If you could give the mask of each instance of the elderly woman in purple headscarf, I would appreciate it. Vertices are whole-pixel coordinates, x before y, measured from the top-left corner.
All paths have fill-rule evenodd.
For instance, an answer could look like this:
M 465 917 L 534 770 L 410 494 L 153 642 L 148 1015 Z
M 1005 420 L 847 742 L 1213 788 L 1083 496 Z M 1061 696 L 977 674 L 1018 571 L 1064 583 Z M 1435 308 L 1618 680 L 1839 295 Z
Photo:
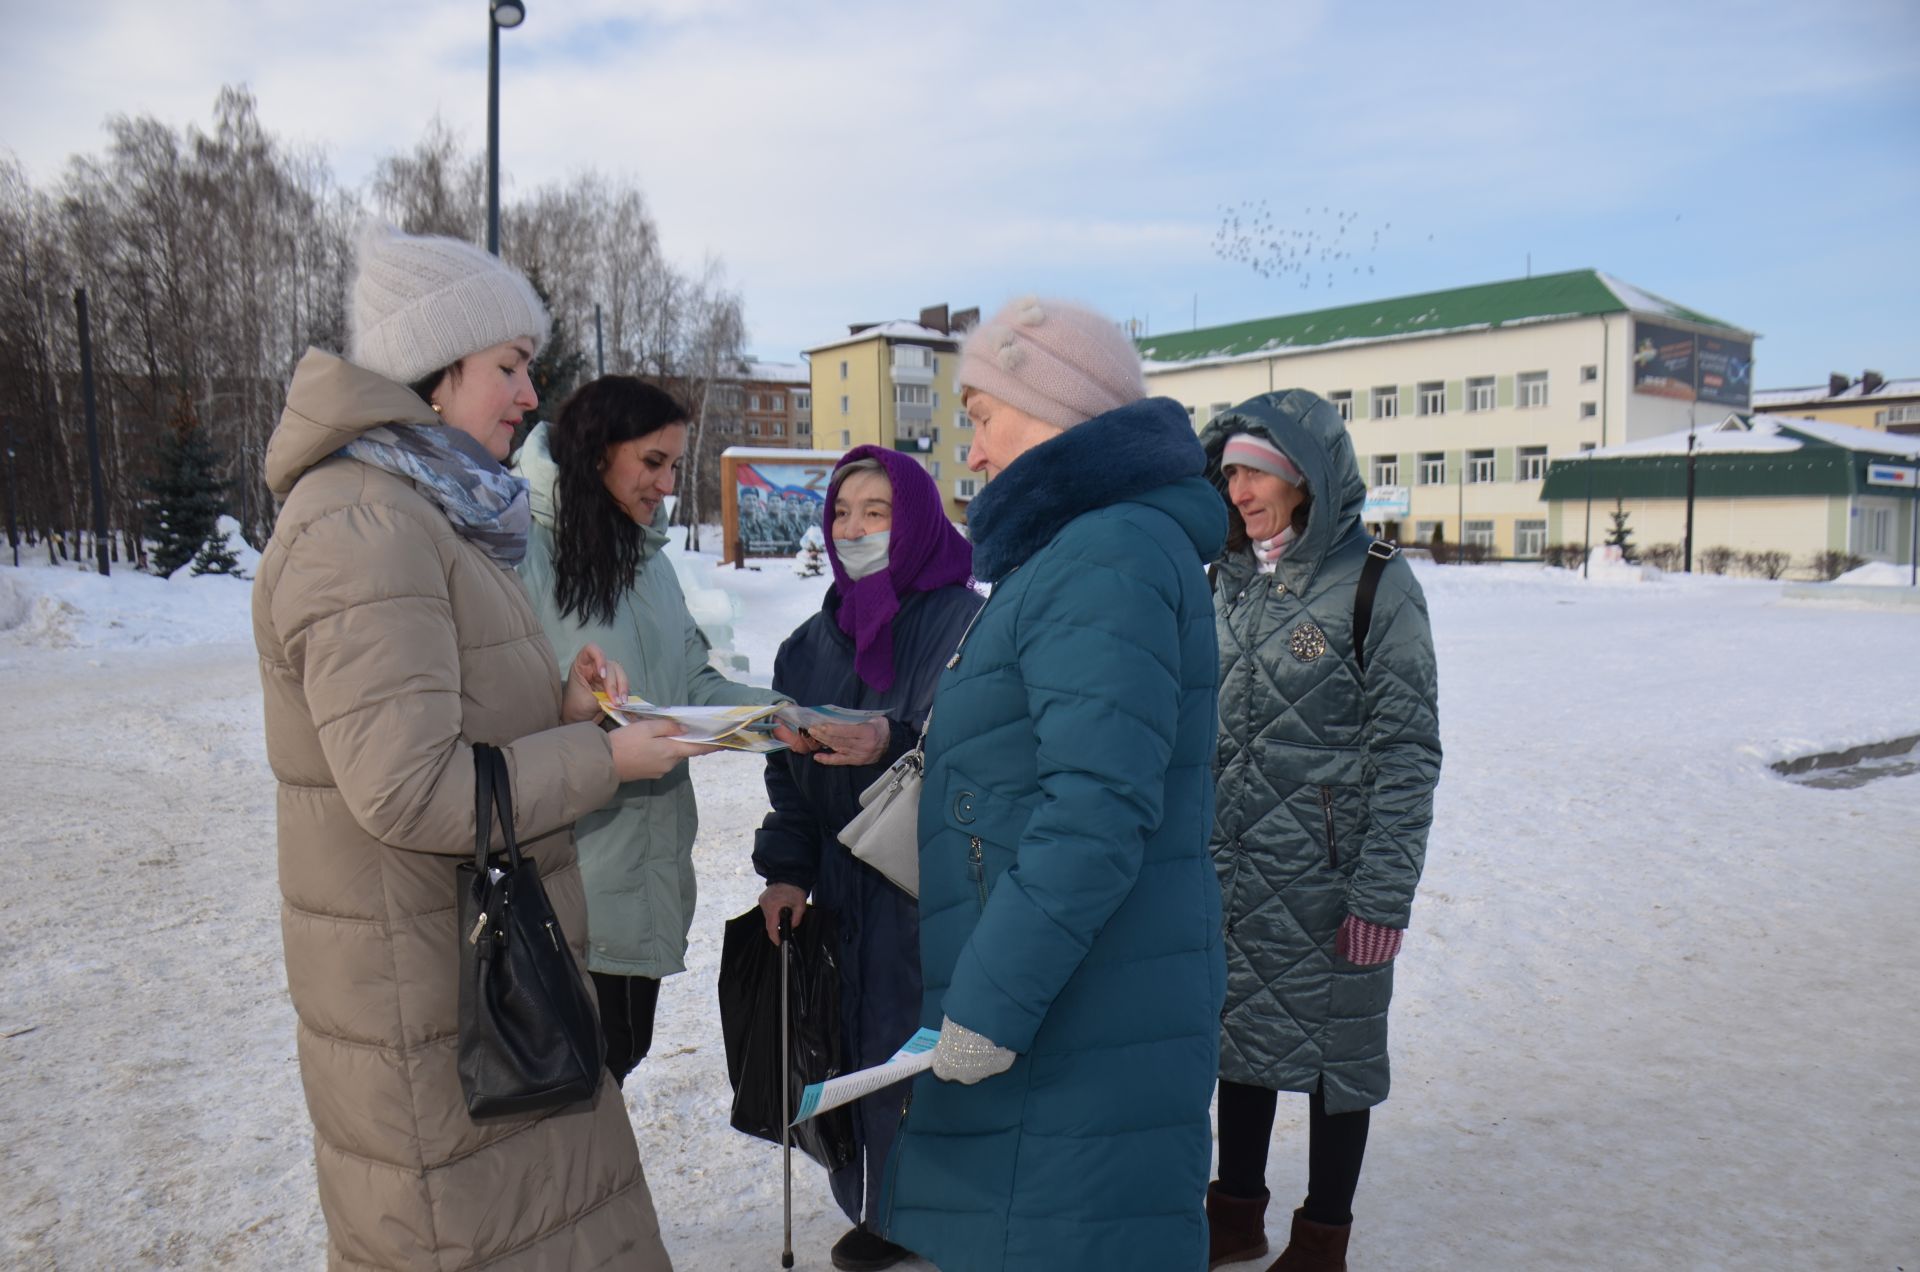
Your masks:
M 915 900 L 847 850 L 836 835 L 860 810 L 860 793 L 917 742 L 933 697 L 937 678 L 982 600 L 969 586 L 971 547 L 942 511 L 940 490 L 914 459 L 886 447 L 860 446 L 848 452 L 834 471 L 824 509 L 833 582 L 820 609 L 784 642 L 776 658 L 772 688 L 797 702 L 884 711 L 887 718 L 867 725 L 817 726 L 810 731 L 823 750 L 770 756 L 765 778 L 772 809 L 756 836 L 753 865 L 768 884 L 760 901 L 773 940 L 782 907 L 803 922 L 807 900 L 835 912 L 841 933 L 842 1023 L 849 1070 L 882 1063 L 916 1030 L 921 1010 L 918 916 Z M 854 1105 L 856 1160 L 830 1177 L 835 1198 L 855 1225 L 833 1248 L 832 1262 L 844 1270 L 887 1268 L 909 1255 L 868 1227 L 902 1111 L 898 1088 L 867 1097 Z

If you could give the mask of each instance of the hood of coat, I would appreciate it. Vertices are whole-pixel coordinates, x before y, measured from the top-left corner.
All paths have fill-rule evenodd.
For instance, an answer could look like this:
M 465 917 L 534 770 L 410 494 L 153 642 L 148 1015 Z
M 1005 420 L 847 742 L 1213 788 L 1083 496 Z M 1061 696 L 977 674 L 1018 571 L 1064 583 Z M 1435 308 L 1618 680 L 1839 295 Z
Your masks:
M 265 471 L 269 490 L 278 498 L 284 498 L 307 471 L 365 432 L 389 424 L 441 425 L 439 416 L 412 389 L 324 351 L 310 348 L 298 363 L 289 387 L 284 411 L 267 445 Z
M 1367 493 L 1347 426 L 1331 403 L 1308 390 L 1292 389 L 1259 395 L 1217 416 L 1199 435 L 1206 457 L 1206 474 L 1226 503 L 1221 457 L 1228 437 L 1245 432 L 1264 438 L 1280 449 L 1301 469 L 1312 498 L 1306 531 L 1280 561 L 1278 569 L 1295 592 L 1306 591 L 1325 558 L 1351 538 L 1365 535 L 1361 515 Z
M 1141 502 L 1165 511 L 1181 525 L 1204 561 L 1216 558 L 1225 539 L 1225 510 L 1198 479 L 1206 462 L 1183 407 L 1169 398 L 1148 398 L 1099 415 L 1026 451 L 994 478 L 969 506 L 969 527 L 974 544 L 974 574 L 985 582 L 997 581 L 1049 542 L 1061 528 L 1084 513 L 1124 501 Z
M 557 518 L 557 486 L 560 474 L 557 463 L 551 456 L 549 424 L 543 421 L 535 426 L 510 464 L 508 469 L 528 482 L 531 513 L 535 522 L 553 533 Z M 664 503 L 656 511 L 653 524 L 642 530 L 641 560 L 643 564 L 657 554 L 667 541 L 668 511 Z M 614 508 L 610 497 L 608 503 L 614 515 L 625 515 Z

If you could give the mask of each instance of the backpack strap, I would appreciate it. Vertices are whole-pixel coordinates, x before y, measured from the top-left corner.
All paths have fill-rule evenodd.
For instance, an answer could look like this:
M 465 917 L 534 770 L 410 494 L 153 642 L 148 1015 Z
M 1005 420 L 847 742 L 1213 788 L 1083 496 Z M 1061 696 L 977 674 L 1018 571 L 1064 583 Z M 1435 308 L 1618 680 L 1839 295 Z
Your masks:
M 1398 555 L 1399 550 L 1396 545 L 1375 538 L 1369 544 L 1356 592 L 1353 624 L 1354 654 L 1363 677 L 1366 669 L 1365 645 L 1370 627 L 1375 597 L 1380 579 L 1388 562 Z

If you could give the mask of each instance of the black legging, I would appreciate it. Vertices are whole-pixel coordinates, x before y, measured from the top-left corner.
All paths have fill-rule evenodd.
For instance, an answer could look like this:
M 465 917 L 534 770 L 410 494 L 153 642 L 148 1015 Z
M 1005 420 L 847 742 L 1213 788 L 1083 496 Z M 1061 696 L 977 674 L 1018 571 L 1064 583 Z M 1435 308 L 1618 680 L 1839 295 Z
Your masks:
M 1307 1220 L 1338 1226 L 1352 1223 L 1351 1207 L 1363 1162 L 1370 1121 L 1370 1109 L 1338 1114 L 1327 1113 L 1320 1084 L 1310 1095 L 1308 1193 L 1302 1209 Z M 1278 1092 L 1269 1089 L 1222 1080 L 1219 1084 L 1218 1111 L 1219 1184 L 1221 1191 L 1235 1197 L 1256 1198 L 1266 1195 L 1265 1175 Z
M 606 1065 L 619 1085 L 649 1052 L 653 1035 L 660 981 L 654 978 L 592 972 L 607 1052 Z

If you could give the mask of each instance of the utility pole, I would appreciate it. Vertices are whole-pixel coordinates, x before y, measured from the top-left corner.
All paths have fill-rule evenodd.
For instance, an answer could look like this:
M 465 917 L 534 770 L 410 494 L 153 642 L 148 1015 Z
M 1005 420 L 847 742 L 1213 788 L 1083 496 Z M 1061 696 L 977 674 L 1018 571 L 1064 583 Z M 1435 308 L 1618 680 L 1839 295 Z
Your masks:
M 110 575 L 107 535 L 107 518 L 103 485 L 92 361 L 88 304 L 86 291 L 83 287 L 76 289 L 75 296 L 80 351 L 84 413 L 88 446 L 97 568 L 102 577 Z
M 15 452 L 11 439 L 11 417 L 0 417 L 5 426 L 4 448 L 7 465 L 7 534 L 12 553 L 14 567 L 18 568 L 20 539 L 17 529 L 17 490 L 15 482 Z
M 596 376 L 605 377 L 604 349 L 602 315 L 602 305 L 596 301 L 595 310 L 596 362 Z
M 1692 574 L 1696 477 L 1695 450 L 1696 446 L 1697 406 L 1699 383 L 1699 339 L 1697 335 L 1692 338 L 1691 370 L 1693 393 L 1689 406 L 1689 425 L 1686 458 L 1684 558 L 1683 571 Z

